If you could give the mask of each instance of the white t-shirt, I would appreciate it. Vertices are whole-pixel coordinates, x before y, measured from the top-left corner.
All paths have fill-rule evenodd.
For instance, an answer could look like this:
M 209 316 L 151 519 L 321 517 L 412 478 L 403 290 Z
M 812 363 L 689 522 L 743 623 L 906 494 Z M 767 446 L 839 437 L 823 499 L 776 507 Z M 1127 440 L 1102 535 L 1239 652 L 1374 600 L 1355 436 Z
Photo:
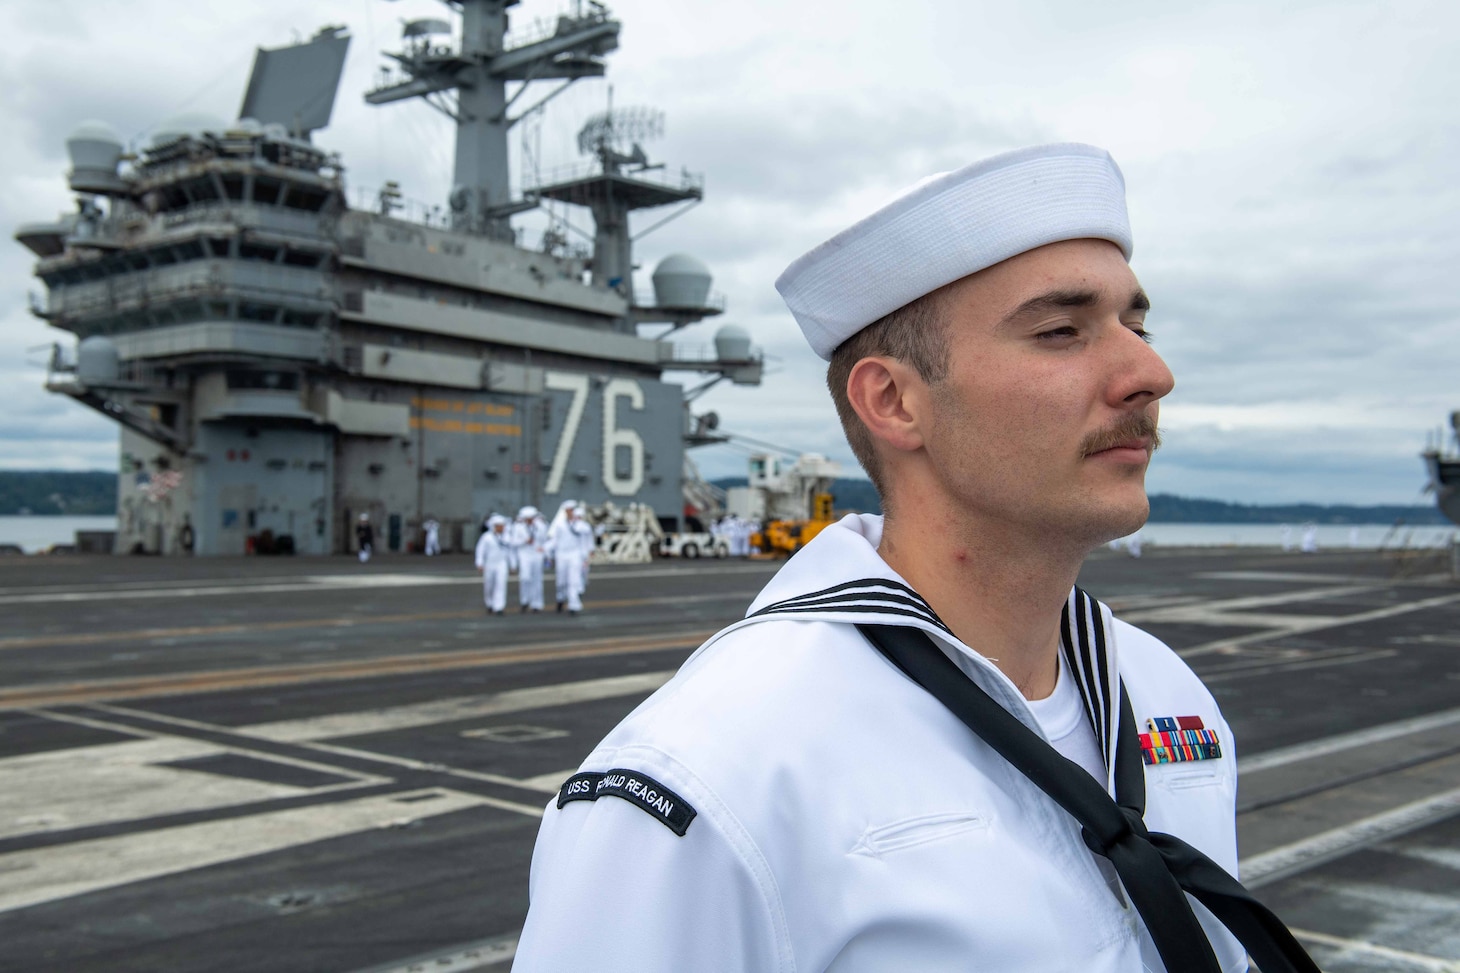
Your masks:
M 1063 652 L 1058 652 L 1058 675 L 1054 691 L 1044 699 L 1027 701 L 1030 709 L 1054 748 L 1062 755 L 1083 767 L 1104 786 L 1107 776 L 1106 767 L 1092 727 L 1087 716 L 1075 681 L 1067 670 L 1067 663 Z

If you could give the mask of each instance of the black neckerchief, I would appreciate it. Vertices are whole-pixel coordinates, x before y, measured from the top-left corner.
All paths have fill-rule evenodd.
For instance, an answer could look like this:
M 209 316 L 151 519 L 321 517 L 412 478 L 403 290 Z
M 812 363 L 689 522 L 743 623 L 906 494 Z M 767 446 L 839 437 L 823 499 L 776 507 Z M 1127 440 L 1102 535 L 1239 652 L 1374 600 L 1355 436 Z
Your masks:
M 973 682 L 918 628 L 894 625 L 862 624 L 856 627 L 901 671 L 936 698 L 980 738 L 1079 822 L 1089 849 L 1111 861 L 1131 901 L 1142 918 L 1169 973 L 1221 973 L 1215 954 L 1183 891 L 1201 901 L 1242 944 L 1264 973 L 1321 973 L 1282 921 L 1222 868 L 1180 838 L 1147 830 L 1144 823 L 1145 781 L 1131 706 L 1122 681 L 1117 680 L 1120 712 L 1114 762 L 1115 800 L 1082 767 L 1067 759 Z M 1065 620 L 1066 650 L 1070 650 L 1068 612 Z

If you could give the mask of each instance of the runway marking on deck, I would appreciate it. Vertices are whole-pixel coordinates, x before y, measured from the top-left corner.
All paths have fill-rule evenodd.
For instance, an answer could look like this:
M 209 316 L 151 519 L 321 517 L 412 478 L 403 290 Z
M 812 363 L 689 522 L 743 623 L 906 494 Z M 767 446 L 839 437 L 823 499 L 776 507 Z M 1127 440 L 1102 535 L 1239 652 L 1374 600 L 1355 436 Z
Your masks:
M 40 709 L 25 711 L 42 718 L 132 735 L 138 739 L 17 755 L 0 758 L 0 839 L 146 819 L 160 815 L 209 810 L 302 795 L 321 796 L 390 782 L 388 777 L 365 774 L 323 763 L 151 731 L 130 725 Z M 166 764 L 230 753 L 309 770 L 348 780 L 311 787 L 207 773 Z
M 1420 733 L 1460 724 L 1460 706 L 1447 710 L 1410 718 L 1258 753 L 1251 756 L 1240 756 L 1238 760 L 1238 773 L 1254 773 Z
M 450 698 L 369 710 L 255 724 L 233 731 L 278 742 L 298 742 L 379 733 L 551 707 L 653 692 L 669 680 L 676 671 L 671 669 L 531 687 L 495 693 Z
M 0 588 L 0 605 L 164 598 L 179 596 L 195 597 L 258 593 L 296 592 L 310 588 L 314 590 L 480 584 L 480 577 L 468 572 L 444 574 L 385 573 L 335 574 L 264 577 L 250 580 L 224 579 L 187 583 L 159 581 L 117 582 L 100 585 L 17 587 Z M 712 562 L 690 571 L 684 568 L 653 568 L 620 570 L 604 565 L 594 565 L 592 569 L 603 571 L 604 578 L 627 579 L 713 574 L 719 575 L 764 574 L 766 568 L 730 562 L 719 564 Z M 545 576 L 550 579 L 554 574 L 549 570 Z
M 1230 666 L 1203 673 L 1200 677 L 1203 683 L 1218 682 L 1288 671 L 1298 671 L 1367 662 L 1399 655 L 1398 650 L 1356 651 L 1341 655 L 1329 654 L 1315 658 L 1284 661 L 1253 662 Z
M 1400 963 L 1431 973 L 1460 973 L 1460 962 L 1396 949 L 1365 941 L 1345 938 L 1306 929 L 1292 928 L 1291 932 L 1299 939 L 1314 944 L 1342 950 L 1339 960 L 1349 958 L 1348 954 L 1357 954 Z
M 41 850 L 0 854 L 0 872 L 7 876 L 0 890 L 0 912 L 290 848 L 303 844 L 380 828 L 386 828 L 475 807 L 502 804 L 494 799 L 441 788 L 430 788 L 422 791 L 376 796 L 111 837 L 87 840 Z
M 1281 627 L 1216 640 L 1177 650 L 1178 657 L 1189 658 L 1242 647 L 1251 644 L 1329 629 L 1350 626 L 1447 605 L 1460 601 L 1460 594 L 1450 594 L 1377 609 L 1357 614 L 1335 617 L 1295 617 L 1292 622 Z M 1221 616 L 1219 623 L 1238 625 L 1244 624 L 1241 615 Z
M 1162 621 L 1191 621 L 1216 613 L 1224 613 L 1289 604 L 1329 601 L 1340 597 L 1385 589 L 1387 585 L 1371 583 L 1365 584 L 1305 589 L 1274 594 L 1245 596 L 1215 600 L 1201 600 L 1181 605 L 1152 608 L 1127 614 L 1124 619 L 1133 622 Z
M 1426 846 L 1391 844 L 1382 844 L 1377 847 L 1383 851 L 1446 868 L 1455 871 L 1460 871 L 1460 848 L 1446 848 Z
M 0 638 L 0 650 L 158 640 L 203 636 L 319 628 L 353 628 L 363 626 L 408 622 L 484 618 L 482 609 L 379 615 L 353 615 L 254 623 L 233 623 L 217 625 L 143 629 L 119 632 L 97 632 Z M 593 608 L 639 607 L 662 604 L 683 604 L 722 601 L 742 601 L 747 605 L 759 591 L 724 591 L 706 594 L 599 600 L 590 603 Z
M 1250 888 L 1266 884 L 1317 866 L 1393 837 L 1442 821 L 1460 812 L 1460 788 L 1455 788 L 1359 820 L 1247 858 L 1240 862 L 1239 873 L 1243 882 Z
M 325 755 L 341 756 L 357 760 L 523 789 L 540 790 L 535 784 L 537 778 L 521 779 L 369 750 L 308 740 L 290 741 L 291 746 Z M 101 703 L 91 705 L 93 709 L 142 720 L 212 733 L 220 733 L 247 738 L 247 727 L 233 727 Z M 482 797 L 500 808 L 539 817 L 544 813 L 541 807 Z M 340 773 L 352 773 L 327 764 L 319 764 L 323 768 Z M 315 789 L 310 793 L 317 793 L 322 789 Z
M 542 662 L 690 648 L 706 640 L 719 629 L 706 629 L 649 637 L 613 637 L 602 639 L 526 643 L 498 648 L 389 656 L 371 659 L 191 672 L 131 679 L 121 678 L 44 684 L 0 690 L 0 711 L 30 707 L 191 694 L 356 679 L 388 675 L 487 667 L 525 662 Z
M 429 953 L 419 954 L 405 959 L 371 967 L 354 973 L 421 973 L 426 970 L 432 973 L 468 973 L 504 963 L 515 957 L 520 935 L 516 933 L 452 946 Z

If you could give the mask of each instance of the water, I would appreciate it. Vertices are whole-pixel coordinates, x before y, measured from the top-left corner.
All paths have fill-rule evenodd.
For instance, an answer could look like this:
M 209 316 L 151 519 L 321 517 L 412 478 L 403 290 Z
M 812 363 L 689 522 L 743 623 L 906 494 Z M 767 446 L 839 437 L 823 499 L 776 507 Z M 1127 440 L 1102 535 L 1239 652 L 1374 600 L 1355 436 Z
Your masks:
M 1284 547 L 1283 524 L 1234 524 L 1148 523 L 1137 535 L 1143 545 L 1216 547 L 1225 546 L 1254 547 Z M 1455 526 L 1432 525 L 1396 528 L 1383 524 L 1320 525 L 1315 528 L 1318 549 L 1434 549 L 1448 546 L 1458 533 Z M 1297 550 L 1304 535 L 1304 525 L 1295 523 L 1288 525 L 1287 544 Z
M 0 545 L 11 544 L 19 545 L 26 553 L 36 553 L 57 544 L 73 544 L 77 530 L 116 530 L 118 519 L 114 516 L 0 516 Z
M 1150 523 L 1138 533 L 1142 544 L 1168 547 L 1183 546 L 1218 547 L 1279 547 L 1282 543 L 1282 524 L 1256 524 Z M 1394 530 L 1391 525 L 1367 524 L 1350 527 L 1346 525 L 1322 525 L 1317 527 L 1318 549 L 1441 548 L 1451 543 L 1458 530 L 1452 526 L 1421 526 Z M 76 530 L 116 530 L 116 516 L 0 516 L 0 544 L 17 544 L 28 553 L 36 553 L 56 544 L 72 544 Z M 1291 524 L 1288 542 L 1296 549 L 1303 536 L 1303 525 Z

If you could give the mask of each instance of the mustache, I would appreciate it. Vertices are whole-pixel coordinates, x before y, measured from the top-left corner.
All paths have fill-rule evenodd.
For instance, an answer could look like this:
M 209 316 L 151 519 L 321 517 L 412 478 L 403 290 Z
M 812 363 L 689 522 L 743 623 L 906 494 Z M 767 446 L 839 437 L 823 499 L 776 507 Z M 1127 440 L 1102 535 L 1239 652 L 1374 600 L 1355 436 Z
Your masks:
M 1107 428 L 1091 434 L 1084 439 L 1081 445 L 1083 455 L 1087 456 L 1137 440 L 1149 440 L 1152 453 L 1161 446 L 1161 442 L 1156 419 L 1144 413 L 1127 415 Z

